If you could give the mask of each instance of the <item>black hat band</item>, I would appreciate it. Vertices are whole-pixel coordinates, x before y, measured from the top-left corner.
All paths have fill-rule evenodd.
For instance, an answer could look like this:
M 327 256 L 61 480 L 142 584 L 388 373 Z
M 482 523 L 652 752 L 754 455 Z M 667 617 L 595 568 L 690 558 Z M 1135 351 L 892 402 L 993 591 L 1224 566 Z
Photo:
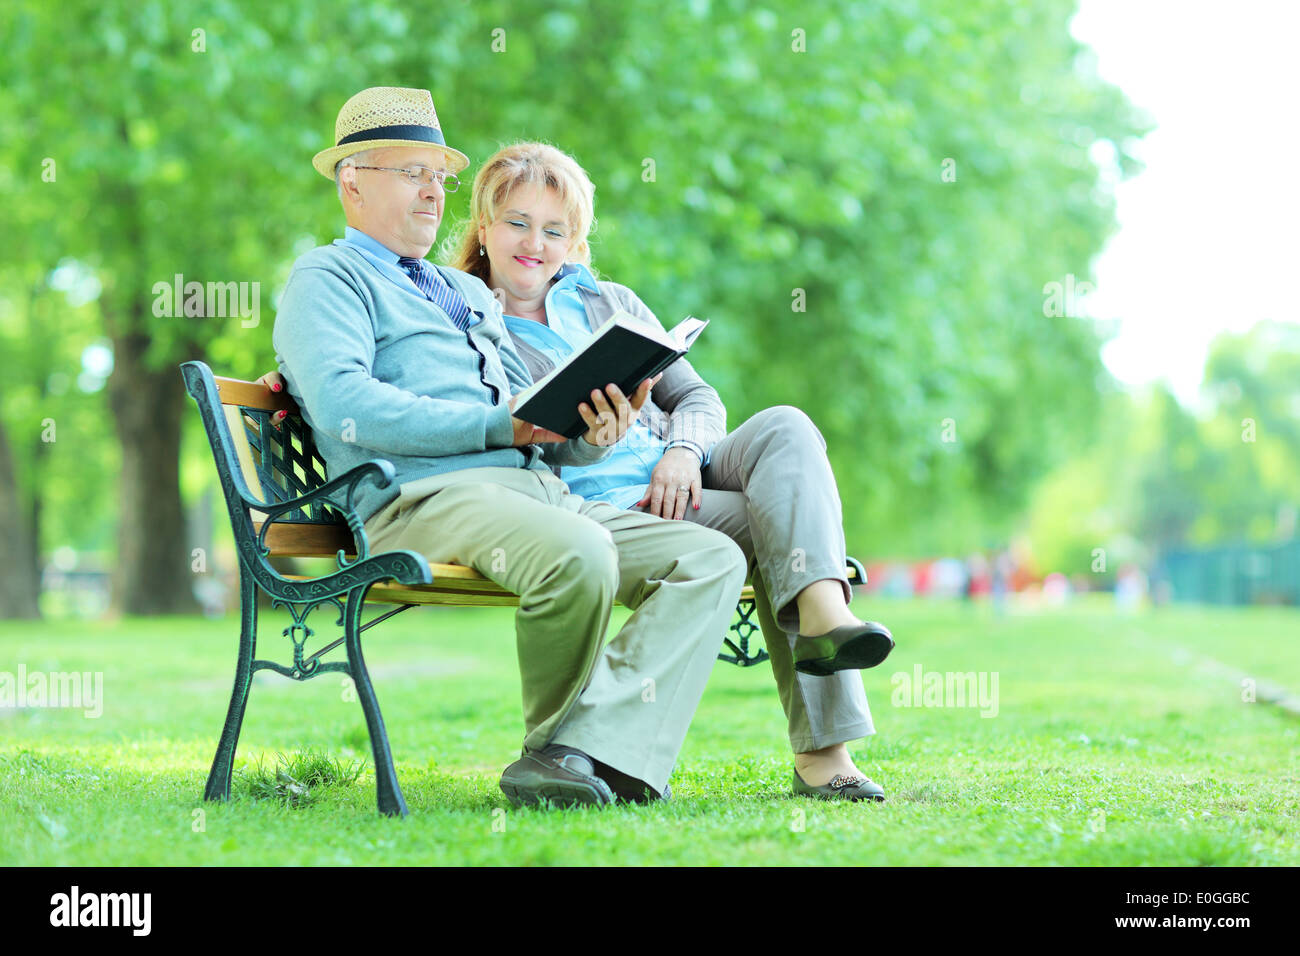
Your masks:
M 433 127 L 418 125 L 393 125 L 374 128 L 357 132 L 344 137 L 337 142 L 338 146 L 365 140 L 406 140 L 419 141 L 441 146 L 446 145 L 441 131 Z

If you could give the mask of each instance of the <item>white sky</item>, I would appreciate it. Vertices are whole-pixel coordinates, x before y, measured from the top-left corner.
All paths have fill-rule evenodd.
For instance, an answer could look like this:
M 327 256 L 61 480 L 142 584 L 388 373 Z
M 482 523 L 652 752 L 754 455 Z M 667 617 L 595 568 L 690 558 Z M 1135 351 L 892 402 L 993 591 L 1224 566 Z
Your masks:
M 1071 32 L 1097 52 L 1099 73 L 1154 117 L 1158 126 L 1140 145 L 1145 171 L 1117 187 L 1120 229 L 1094 264 L 1098 285 L 1085 310 L 1098 319 L 1119 319 L 1119 333 L 1102 351 L 1107 368 L 1128 384 L 1165 379 L 1185 404 L 1194 404 L 1210 340 L 1222 330 L 1244 331 L 1262 318 L 1300 322 L 1295 280 L 1300 252 L 1300 140 L 1298 136 L 1300 81 L 1300 3 L 1293 0 L 1235 0 L 1228 2 L 1157 0 L 1081 0 Z

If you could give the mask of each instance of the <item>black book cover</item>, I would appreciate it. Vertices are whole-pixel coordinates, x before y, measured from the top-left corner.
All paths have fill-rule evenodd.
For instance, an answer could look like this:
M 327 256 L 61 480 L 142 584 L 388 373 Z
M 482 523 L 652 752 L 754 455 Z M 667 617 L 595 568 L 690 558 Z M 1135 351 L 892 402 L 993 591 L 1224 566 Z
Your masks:
M 591 391 L 613 382 L 629 398 L 641 382 L 663 370 L 687 352 L 707 322 L 689 316 L 668 333 L 626 312 L 618 312 L 600 327 L 586 345 L 529 388 L 519 393 L 513 416 L 574 439 L 589 430 L 578 411 L 581 402 L 591 405 Z

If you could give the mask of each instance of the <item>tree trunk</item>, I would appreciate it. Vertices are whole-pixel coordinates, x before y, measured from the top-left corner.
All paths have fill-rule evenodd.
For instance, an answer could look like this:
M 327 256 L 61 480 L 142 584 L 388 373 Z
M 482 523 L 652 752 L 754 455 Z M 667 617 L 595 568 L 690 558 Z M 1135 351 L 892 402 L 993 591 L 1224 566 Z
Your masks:
M 3 567 L 0 577 L 0 618 L 12 619 L 16 618 L 31 619 L 40 617 L 38 600 L 40 580 L 40 571 L 36 546 L 32 538 L 32 531 L 28 525 L 19 489 L 11 450 L 3 422 L 0 420 L 0 563 Z
M 119 498 L 118 558 L 113 577 L 114 610 L 129 614 L 194 613 L 199 609 L 192 590 L 194 581 L 179 486 L 180 426 L 186 403 L 180 371 L 173 365 L 151 370 L 144 361 L 150 338 L 135 330 L 114 337 L 114 368 L 109 381 L 109 400 L 122 450 Z

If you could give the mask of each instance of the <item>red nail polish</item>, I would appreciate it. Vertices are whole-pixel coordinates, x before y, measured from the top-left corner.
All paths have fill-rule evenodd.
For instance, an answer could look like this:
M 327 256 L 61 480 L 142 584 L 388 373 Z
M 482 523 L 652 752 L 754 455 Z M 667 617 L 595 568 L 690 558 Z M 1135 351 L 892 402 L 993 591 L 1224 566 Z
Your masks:
M 281 385 L 277 383 L 272 385 L 272 390 L 277 392 L 281 391 Z

